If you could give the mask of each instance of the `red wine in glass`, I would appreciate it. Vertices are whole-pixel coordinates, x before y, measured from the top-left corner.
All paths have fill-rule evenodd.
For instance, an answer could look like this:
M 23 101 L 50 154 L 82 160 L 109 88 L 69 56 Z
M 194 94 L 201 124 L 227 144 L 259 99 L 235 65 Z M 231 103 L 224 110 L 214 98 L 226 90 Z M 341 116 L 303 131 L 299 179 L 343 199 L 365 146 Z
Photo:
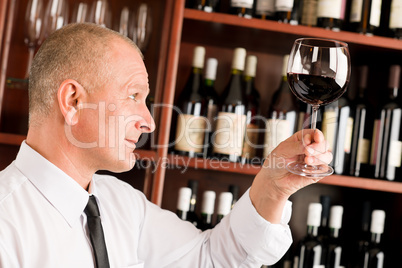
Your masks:
M 294 41 L 288 64 L 287 73 L 289 86 L 293 94 L 302 101 L 312 106 L 312 129 L 316 130 L 317 112 L 320 106 L 328 104 L 336 100 L 342 96 L 346 90 L 349 83 L 351 69 L 350 64 L 350 58 L 348 46 L 346 43 L 335 40 L 316 38 L 301 38 Z M 334 172 L 333 168 L 325 164 L 319 165 L 308 165 L 301 161 L 287 163 L 286 169 L 295 174 L 310 177 L 322 177 L 330 175 Z

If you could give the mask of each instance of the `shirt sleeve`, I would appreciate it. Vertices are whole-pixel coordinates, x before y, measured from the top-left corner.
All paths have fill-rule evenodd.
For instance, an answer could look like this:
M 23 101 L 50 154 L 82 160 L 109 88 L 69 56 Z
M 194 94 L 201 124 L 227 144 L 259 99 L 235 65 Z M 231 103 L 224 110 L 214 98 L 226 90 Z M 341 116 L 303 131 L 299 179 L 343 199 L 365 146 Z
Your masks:
M 145 205 L 144 216 L 141 229 L 141 238 L 139 242 L 139 258 L 145 262 L 146 267 L 226 267 L 259 267 L 263 264 L 272 264 L 278 261 L 285 253 L 293 241 L 288 224 L 291 212 L 291 203 L 287 201 L 280 224 L 271 224 L 259 215 L 252 204 L 249 195 L 248 190 L 239 200 L 231 211 L 215 228 L 202 232 L 189 223 L 181 220 L 172 212 L 164 210 L 149 202 Z

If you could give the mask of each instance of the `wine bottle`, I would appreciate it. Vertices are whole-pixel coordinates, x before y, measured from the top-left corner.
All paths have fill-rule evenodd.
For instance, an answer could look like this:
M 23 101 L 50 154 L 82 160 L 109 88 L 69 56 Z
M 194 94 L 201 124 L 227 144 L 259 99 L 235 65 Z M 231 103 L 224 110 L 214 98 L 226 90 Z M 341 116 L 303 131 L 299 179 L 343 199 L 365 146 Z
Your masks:
M 192 189 L 191 190 L 191 196 L 189 210 L 187 214 L 187 220 L 192 223 L 193 223 L 196 227 L 199 221 L 199 218 L 196 213 L 197 196 L 198 186 L 198 181 L 194 180 L 189 180 L 188 183 L 188 188 Z
M 364 34 L 369 35 L 373 35 L 376 30 L 380 25 L 381 11 L 382 0 L 352 0 L 350 15 L 350 20 L 349 18 L 350 23 L 349 27 L 354 31 Z
M 298 109 L 296 98 L 289 89 L 287 81 L 287 64 L 289 55 L 285 55 L 283 59 L 282 78 L 279 88 L 274 94 L 267 114 L 267 118 L 265 135 L 264 150 L 263 157 L 266 158 L 277 145 L 292 135 L 296 129 Z
M 202 10 L 209 13 L 212 12 L 216 12 L 218 6 L 219 0 L 196 0 L 195 6 L 193 8 L 200 10 Z
M 216 224 L 218 224 L 223 218 L 225 216 L 231 211 L 232 206 L 233 196 L 231 192 L 221 192 L 219 196 L 219 201 L 217 211 L 217 215 Z
M 321 195 L 320 198 L 320 203 L 322 207 L 321 217 L 321 221 L 320 226 L 318 232 L 320 242 L 321 241 L 327 240 L 330 234 L 329 223 L 330 214 L 331 202 L 331 197 L 327 195 Z
M 390 93 L 388 102 L 381 109 L 380 115 L 374 124 L 373 139 L 373 143 L 371 155 L 372 164 L 376 165 L 374 174 L 376 178 L 381 178 L 389 180 L 394 180 L 397 178 L 401 178 L 402 172 L 401 164 L 402 148 L 402 133 L 401 129 L 402 111 L 400 103 L 400 98 L 398 96 L 401 68 L 399 65 L 392 65 L 390 68 L 390 73 L 388 86 Z
M 381 236 L 384 232 L 385 214 L 384 210 L 373 210 L 371 218 L 371 224 L 370 229 L 371 237 L 369 245 L 366 248 L 364 252 L 364 260 L 359 260 L 362 265 L 358 267 L 369 268 L 384 268 L 384 262 L 385 256 L 384 252 L 382 248 L 381 240 Z
M 301 14 L 302 12 L 301 19 L 301 24 L 307 26 L 316 26 L 317 24 L 317 10 L 318 0 L 304 0 L 303 2 L 302 9 Z
M 337 31 L 341 29 L 344 14 L 341 12 L 344 12 L 344 0 L 318 0 L 317 7 L 317 26 L 320 27 Z
M 218 105 L 219 97 L 215 89 L 215 82 L 218 62 L 216 58 L 208 58 L 207 60 L 204 85 L 204 90 L 206 99 L 207 113 L 207 124 L 205 134 L 204 150 L 203 152 L 204 156 L 208 157 L 212 155 L 212 150 L 213 146 L 212 141 L 212 136 L 216 128 L 216 118 L 218 111 Z
M 350 261 L 351 265 L 349 266 L 353 268 L 358 268 L 362 267 L 362 263 L 358 263 L 364 260 L 365 251 L 369 244 L 370 238 L 370 225 L 371 209 L 371 205 L 369 201 L 363 202 L 361 219 L 361 223 L 359 233 L 356 239 L 356 242 L 352 250 Z
M 175 145 L 174 147 L 177 154 L 193 157 L 199 156 L 203 156 L 204 142 L 206 123 L 207 121 L 205 117 L 205 98 L 202 85 L 203 79 L 202 75 L 203 73 L 204 64 L 205 48 L 200 46 L 195 47 L 192 65 L 192 71 L 182 92 L 179 98 L 179 102 L 178 102 L 182 109 L 182 113 L 178 115 L 177 121 Z
M 243 147 L 242 156 L 243 160 L 250 160 L 256 157 L 259 135 L 259 120 L 258 116 L 260 116 L 260 95 L 257 89 L 256 89 L 254 81 L 255 81 L 257 62 L 257 56 L 251 55 L 247 57 L 246 62 L 246 66 L 244 74 L 244 85 L 246 96 L 246 130 L 244 142 Z
M 230 13 L 233 14 L 234 14 L 240 17 L 248 18 L 252 18 L 253 10 L 254 0 L 230 0 Z
M 178 197 L 176 213 L 179 218 L 186 221 L 187 219 L 188 212 L 190 207 L 191 191 L 191 189 L 187 187 L 181 187 L 179 190 Z
M 349 99 L 348 94 L 344 94 L 337 102 L 334 102 L 338 104 L 338 113 L 336 133 L 335 141 L 334 162 L 333 164 L 334 168 L 334 172 L 337 174 L 349 174 L 350 160 L 350 155 L 352 139 L 353 128 L 354 122 L 354 117 L 351 105 L 351 101 Z
M 215 199 L 216 195 L 214 191 L 205 191 L 203 195 L 202 205 L 201 210 L 201 216 L 199 224 L 199 228 L 204 231 L 205 230 L 213 228 L 212 223 L 212 217 L 214 213 Z
M 265 20 L 274 20 L 275 18 L 275 1 L 271 0 L 255 0 L 255 12 L 254 17 L 259 18 Z
M 343 206 L 331 206 L 329 226 L 330 230 L 330 234 L 329 238 L 327 242 L 323 247 L 323 252 L 325 252 L 323 255 L 323 259 L 321 263 L 325 265 L 326 268 L 336 268 L 340 267 L 343 262 L 342 253 L 343 245 L 342 241 L 340 237 L 340 231 L 342 227 Z
M 232 193 L 233 198 L 232 201 L 231 208 L 233 208 L 233 207 L 238 200 L 239 196 L 239 186 L 231 184 L 230 186 L 229 184 L 229 192 Z
M 368 66 L 367 65 L 359 67 L 360 77 L 358 87 L 358 96 L 354 108 L 354 122 L 350 155 L 350 175 L 360 177 L 371 177 L 373 173 L 373 169 L 370 167 L 369 160 L 370 149 L 372 137 L 373 123 L 374 115 L 372 109 L 369 108 L 369 103 L 366 95 L 368 75 Z
M 318 229 L 320 225 L 322 206 L 320 203 L 310 203 L 308 208 L 307 225 L 307 233 L 305 237 L 301 240 L 296 253 L 294 261 L 296 267 L 301 268 L 312 268 L 316 266 L 320 265 L 321 261 L 322 249 L 322 244 L 318 238 Z
M 278 22 L 289 23 L 290 23 L 294 4 L 294 0 L 276 0 L 275 3 L 275 16 Z
M 391 5 L 390 15 L 389 22 L 389 28 L 393 31 L 394 35 L 394 37 L 401 40 L 402 38 L 402 17 L 401 13 L 402 7 L 402 2 L 398 0 L 392 0 Z
M 246 109 L 245 94 L 243 88 L 243 83 L 242 74 L 244 70 L 246 51 L 244 48 L 236 48 L 234 52 L 231 75 L 229 82 L 221 97 L 222 101 L 220 111 L 218 114 L 216 125 L 216 130 L 213 136 L 213 153 L 216 157 L 234 162 L 241 162 L 241 158 L 244 139 L 246 123 Z

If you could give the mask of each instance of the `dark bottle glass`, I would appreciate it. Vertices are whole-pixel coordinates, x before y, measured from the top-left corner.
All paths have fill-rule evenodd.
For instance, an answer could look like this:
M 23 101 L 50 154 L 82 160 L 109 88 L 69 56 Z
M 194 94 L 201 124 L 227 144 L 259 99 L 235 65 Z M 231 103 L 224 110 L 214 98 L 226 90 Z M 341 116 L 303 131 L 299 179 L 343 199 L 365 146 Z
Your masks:
M 189 210 L 187 214 L 187 221 L 188 221 L 194 224 L 193 225 L 197 226 L 198 222 L 199 222 L 199 218 L 196 213 L 197 196 L 198 186 L 198 181 L 193 180 L 189 180 L 188 183 L 188 188 L 192 189 L 191 190 L 191 196 Z
M 363 263 L 358 263 L 364 260 L 365 251 L 369 244 L 370 240 L 370 225 L 371 209 L 371 205 L 369 201 L 365 201 L 363 204 L 362 211 L 360 230 L 355 243 L 354 247 L 352 249 L 352 253 L 350 256 L 350 260 L 351 266 L 349 267 L 356 268 L 361 268 Z
M 341 29 L 343 21 L 344 15 L 344 10 L 345 0 L 318 0 L 317 7 L 317 26 L 320 27 L 337 31 Z
M 345 94 L 334 103 L 338 103 L 338 115 L 336 127 L 335 146 L 333 166 L 335 174 L 349 174 L 350 158 L 351 147 L 354 122 L 354 116 L 351 104 L 351 102 L 348 97 L 348 94 Z
M 230 186 L 229 184 L 229 192 L 232 193 L 233 198 L 232 201 L 231 208 L 233 208 L 233 207 L 238 200 L 239 196 L 239 186 L 231 184 Z
M 329 224 L 330 213 L 331 203 L 331 197 L 327 195 L 321 195 L 320 198 L 320 203 L 322 207 L 321 217 L 321 221 L 320 226 L 318 231 L 319 237 L 320 240 L 323 241 L 328 239 L 330 233 Z
M 232 206 L 233 196 L 231 192 L 222 192 L 221 194 L 220 192 L 219 198 L 217 211 L 217 215 L 216 224 L 218 224 L 223 218 L 225 216 L 231 211 Z
M 368 76 L 368 66 L 361 66 L 359 70 L 360 71 L 358 89 L 358 95 L 354 107 L 354 122 L 350 158 L 350 170 L 349 174 L 353 176 L 364 177 L 372 177 L 373 171 L 369 163 L 369 158 L 373 127 L 374 117 L 373 109 L 370 108 L 366 93 Z
M 202 10 L 206 12 L 216 12 L 219 4 L 219 0 L 196 0 L 194 6 L 190 8 L 196 8 L 194 9 Z
M 245 93 L 243 87 L 243 81 L 242 76 L 245 64 L 246 50 L 243 48 L 235 48 L 230 79 L 221 97 L 222 102 L 220 110 L 218 114 L 216 125 L 216 130 L 213 136 L 213 153 L 216 157 L 233 162 L 242 162 L 242 153 L 246 123 L 246 106 Z
M 216 128 L 216 118 L 218 111 L 218 105 L 219 97 L 215 89 L 215 83 L 218 61 L 214 58 L 208 58 L 207 60 L 205 76 L 204 87 L 204 91 L 206 100 L 207 114 L 207 124 L 205 134 L 205 140 L 204 142 L 205 146 L 203 152 L 204 156 L 207 157 L 211 156 L 213 147 L 212 140 L 212 136 Z
M 392 65 L 390 68 L 390 73 L 388 87 L 390 92 L 388 102 L 382 107 L 381 111 L 374 124 L 373 139 L 373 143 L 371 155 L 371 162 L 375 167 L 374 174 L 375 178 L 381 178 L 389 180 L 394 180 L 402 176 L 401 160 L 402 150 L 402 133 L 401 129 L 402 111 L 400 98 L 398 96 L 401 68 L 399 65 Z
M 390 11 L 389 26 L 393 33 L 395 38 L 402 40 L 402 29 L 401 8 L 401 2 L 397 0 L 392 0 L 391 5 Z
M 255 0 L 255 12 L 254 17 L 264 20 L 274 20 L 275 18 L 275 1 L 269 0 Z
M 296 97 L 292 93 L 289 88 L 287 81 L 287 64 L 289 55 L 285 55 L 283 59 L 282 75 L 282 79 L 279 87 L 274 94 L 269 108 L 267 114 L 267 120 L 265 128 L 264 148 L 263 157 L 265 159 L 278 144 L 295 133 L 298 121 L 297 117 L 298 113 L 298 109 Z
M 198 225 L 200 229 L 204 231 L 205 230 L 213 228 L 212 219 L 214 213 L 215 201 L 216 195 L 214 191 L 205 191 L 203 195 L 202 205 L 201 210 L 201 214 L 200 221 Z
M 285 0 L 279 0 L 275 1 L 275 17 L 278 22 L 287 23 L 291 24 L 292 25 L 298 25 L 301 19 L 302 5 L 302 0 L 295 0 L 291 1 Z
M 246 96 L 246 129 L 245 138 L 243 146 L 242 157 L 245 161 L 255 158 L 257 154 L 257 150 L 259 137 L 259 129 L 260 103 L 260 95 L 258 91 L 255 86 L 255 80 L 257 64 L 257 57 L 252 55 L 247 56 L 246 62 L 246 66 L 244 74 L 244 85 Z
M 178 195 L 178 199 L 177 203 L 176 212 L 177 216 L 181 219 L 187 221 L 187 217 L 190 206 L 191 194 L 191 189 L 187 187 L 181 187 L 179 190 Z
M 307 233 L 305 237 L 301 240 L 295 255 L 294 262 L 294 267 L 303 268 L 314 268 L 314 266 L 318 266 L 321 262 L 322 248 L 322 244 L 318 238 L 318 229 L 320 225 L 321 217 L 322 205 L 319 203 L 310 203 L 308 208 L 307 227 Z
M 176 128 L 175 143 L 174 147 L 176 154 L 185 155 L 190 157 L 203 156 L 203 151 L 205 146 L 204 141 L 206 125 L 207 121 L 205 117 L 205 95 L 203 91 L 203 72 L 204 64 L 205 48 L 200 46 L 195 47 L 192 66 L 192 71 L 182 92 L 178 100 L 178 106 L 182 109 L 180 114 L 178 115 Z
M 349 28 L 353 31 L 368 35 L 373 35 L 376 30 L 380 25 L 381 11 L 382 0 L 352 0 L 350 15 L 349 22 Z
M 326 268 L 337 268 L 343 266 L 344 261 L 342 256 L 343 252 L 343 247 L 344 247 L 342 239 L 340 236 L 340 232 L 342 227 L 343 206 L 331 206 L 329 226 L 330 232 L 329 238 L 323 246 L 323 250 L 324 254 L 323 253 L 321 264 L 325 265 Z
M 230 0 L 230 14 L 232 14 L 236 15 L 240 17 L 248 18 L 252 18 L 253 12 L 253 10 L 254 0 Z
M 370 236 L 371 236 L 370 241 L 368 245 L 364 251 L 364 258 L 359 260 L 359 267 L 366 268 L 383 268 L 384 264 L 385 254 L 381 242 L 381 236 L 384 232 L 385 214 L 384 210 L 374 210 L 371 217 Z

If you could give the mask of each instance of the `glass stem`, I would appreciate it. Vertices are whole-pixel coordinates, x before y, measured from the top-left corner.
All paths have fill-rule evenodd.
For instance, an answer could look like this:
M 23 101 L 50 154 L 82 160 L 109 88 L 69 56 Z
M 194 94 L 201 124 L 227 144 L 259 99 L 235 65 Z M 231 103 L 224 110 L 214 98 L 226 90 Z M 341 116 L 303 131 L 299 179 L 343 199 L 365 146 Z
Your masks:
M 318 108 L 319 110 L 319 105 L 312 105 L 312 116 L 311 127 L 315 132 L 317 119 Z

